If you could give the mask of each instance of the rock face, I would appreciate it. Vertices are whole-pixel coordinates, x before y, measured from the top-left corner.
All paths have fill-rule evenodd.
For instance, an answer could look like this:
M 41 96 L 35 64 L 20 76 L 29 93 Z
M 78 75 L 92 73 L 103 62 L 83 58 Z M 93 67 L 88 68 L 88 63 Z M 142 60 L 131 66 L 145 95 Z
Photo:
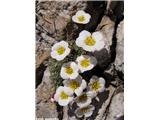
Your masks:
M 100 31 L 102 33 L 105 44 L 105 48 L 107 48 L 100 51 L 95 52 L 94 54 L 98 61 L 99 66 L 103 68 L 107 67 L 108 65 L 111 61 L 111 57 L 112 51 L 111 52 L 112 40 L 114 32 L 114 30 L 115 22 L 110 19 L 109 17 L 105 16 L 104 15 L 100 23 L 97 28 L 97 31 Z
M 109 17 L 105 16 L 104 15 L 100 23 L 97 28 L 97 30 L 101 30 L 100 31 L 103 35 L 104 36 L 105 46 L 106 48 L 109 52 L 110 54 L 110 48 L 112 44 L 112 40 L 114 31 L 115 22 L 110 19 Z
M 36 90 L 36 117 L 38 118 L 54 120 L 85 120 L 82 118 L 77 118 L 74 112 L 77 107 L 73 103 L 65 107 L 60 106 L 51 101 L 52 96 L 55 92 L 55 85 L 54 80 L 50 80 L 51 75 L 49 67 L 56 64 L 49 65 L 48 59 L 50 55 L 51 48 L 53 44 L 60 40 L 72 41 L 74 42 L 77 37 L 82 30 L 86 30 L 90 32 L 100 31 L 104 37 L 105 48 L 100 51 L 88 54 L 94 55 L 97 59 L 98 65 L 94 67 L 91 71 L 84 72 L 81 76 L 87 81 L 94 75 L 102 77 L 106 80 L 106 90 L 98 95 L 97 98 L 92 99 L 92 103 L 90 103 L 96 107 L 94 111 L 92 116 L 88 118 L 84 118 L 87 120 L 123 120 L 123 100 L 123 94 L 124 88 L 123 86 L 124 82 L 121 77 L 118 76 L 119 72 L 122 73 L 122 77 L 124 74 L 124 59 L 123 61 L 124 35 L 123 37 L 124 31 L 123 25 L 124 23 L 122 18 L 123 16 L 123 2 L 111 1 L 112 0 L 106 1 L 82 1 L 76 0 L 72 1 L 68 0 L 63 1 L 38 0 L 36 3 L 36 81 L 38 77 L 38 82 Z M 71 22 L 71 17 L 79 10 L 84 10 L 91 15 L 91 22 L 85 25 L 81 25 Z
M 36 6 L 36 67 L 38 68 L 41 63 L 46 59 L 49 57 L 51 47 L 55 41 L 55 40 L 59 40 L 64 39 L 64 30 L 69 22 L 71 21 L 71 17 L 73 14 L 74 13 L 79 10 L 83 10 L 85 9 L 87 5 L 85 1 L 81 1 L 76 0 L 72 1 L 47 1 L 41 2 L 43 1 L 37 1 Z
M 124 120 L 122 118 L 124 115 L 124 93 L 122 92 L 120 93 L 119 93 L 112 98 L 112 101 L 109 108 L 109 112 L 106 120 Z
M 57 118 L 58 114 L 56 109 L 56 105 L 52 102 L 51 103 L 51 98 L 55 90 L 55 87 L 54 82 L 49 79 L 50 73 L 49 74 L 49 69 L 47 68 L 44 73 L 43 79 L 41 84 L 40 84 L 36 90 L 36 117 L 39 118 Z
M 115 90 L 115 88 L 111 86 L 109 86 L 104 92 L 100 93 L 97 97 L 99 100 L 98 102 L 97 99 L 93 98 L 95 99 L 93 99 L 91 104 L 95 106 L 96 107 L 91 117 L 88 117 L 87 120 L 100 120 L 105 116 L 106 110 L 109 106 L 110 100 L 111 100 Z M 78 107 L 74 104 L 71 106 L 69 106 L 68 112 L 68 116 L 66 116 L 62 119 L 67 118 L 68 118 L 67 120 L 73 119 L 76 120 L 83 120 L 83 118 L 77 118 L 74 112 L 76 111 L 74 110 Z
M 117 40 L 116 54 L 115 65 L 117 70 L 122 72 L 124 75 L 124 21 L 123 21 L 118 25 L 117 32 L 117 36 L 116 34 Z

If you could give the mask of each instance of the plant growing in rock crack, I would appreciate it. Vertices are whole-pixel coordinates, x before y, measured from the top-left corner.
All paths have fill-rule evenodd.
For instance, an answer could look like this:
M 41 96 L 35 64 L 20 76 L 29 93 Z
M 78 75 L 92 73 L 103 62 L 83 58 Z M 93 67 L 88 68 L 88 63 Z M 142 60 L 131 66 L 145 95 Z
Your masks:
M 55 80 L 56 86 L 57 89 L 53 99 L 60 105 L 62 106 L 66 106 L 72 102 L 76 102 L 78 107 L 75 112 L 78 118 L 83 116 L 88 117 L 92 115 L 94 109 L 94 105 L 90 105 L 92 100 L 92 98 L 96 97 L 98 93 L 103 92 L 105 89 L 105 81 L 102 77 L 98 78 L 98 77 L 93 75 L 93 76 L 87 86 L 87 83 L 79 74 L 92 69 L 96 66 L 97 62 L 96 58 L 92 56 L 87 55 L 88 52 L 91 52 L 98 51 L 104 48 L 104 43 L 102 34 L 99 32 L 95 32 L 91 34 L 91 33 L 85 30 L 82 30 L 75 42 L 75 40 L 66 40 L 68 41 L 61 40 L 61 41 L 54 44 L 52 48 L 51 55 L 52 58 L 50 59 L 49 66 L 51 74 L 50 78 L 52 79 L 50 80 Z M 83 11 L 78 11 L 72 18 L 73 21 L 79 24 L 87 24 L 90 20 L 91 16 Z

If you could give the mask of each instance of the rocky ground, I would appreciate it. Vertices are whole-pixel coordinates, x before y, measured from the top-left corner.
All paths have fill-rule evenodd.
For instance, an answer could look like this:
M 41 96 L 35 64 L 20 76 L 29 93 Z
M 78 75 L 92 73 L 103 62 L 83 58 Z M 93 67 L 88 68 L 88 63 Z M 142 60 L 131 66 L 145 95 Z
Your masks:
M 50 50 L 52 45 L 54 44 L 56 40 L 67 39 L 75 39 L 80 31 L 84 29 L 93 32 L 99 30 L 105 37 L 105 49 L 102 50 L 93 54 L 98 60 L 98 64 L 91 72 L 86 75 L 89 76 L 90 74 L 104 77 L 107 83 L 106 86 L 106 90 L 102 93 L 98 95 L 100 101 L 94 100 L 92 102 L 96 107 L 96 108 L 92 116 L 87 119 L 90 120 L 124 120 L 124 112 L 123 108 L 124 98 L 124 62 L 123 58 L 124 40 L 124 14 L 123 16 L 124 3 L 121 1 L 99 1 L 95 2 L 91 1 L 90 2 L 84 1 L 76 1 L 78 0 L 70 1 L 44 1 L 40 0 L 36 2 L 36 118 L 50 118 L 50 120 L 83 120 L 76 117 L 74 113 L 74 106 L 62 107 L 54 103 L 50 100 L 53 95 L 55 91 L 55 81 L 50 78 L 51 72 L 49 68 Z M 72 23 L 71 18 L 78 10 L 84 10 L 92 16 L 91 20 L 92 21 L 85 25 L 77 25 Z

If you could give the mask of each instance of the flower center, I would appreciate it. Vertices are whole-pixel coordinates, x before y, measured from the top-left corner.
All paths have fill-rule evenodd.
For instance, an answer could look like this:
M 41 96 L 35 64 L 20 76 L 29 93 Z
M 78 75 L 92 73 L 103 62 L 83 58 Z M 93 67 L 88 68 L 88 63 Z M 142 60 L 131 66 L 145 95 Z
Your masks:
M 81 66 L 85 68 L 89 66 L 90 64 L 90 60 L 89 59 L 85 59 L 80 62 Z
M 60 96 L 62 100 L 63 99 L 68 99 L 69 96 L 63 91 L 62 91 Z
M 86 94 L 82 94 L 82 95 L 78 97 L 78 101 L 81 102 L 85 102 L 87 99 L 87 95 Z
M 91 88 L 95 91 L 97 91 L 101 86 L 99 82 L 97 81 L 96 81 L 91 84 Z
M 77 89 L 80 85 L 77 81 L 74 80 L 70 82 L 70 88 L 73 90 Z
M 70 75 L 73 73 L 73 69 L 70 67 L 66 67 L 66 73 Z
M 78 16 L 78 20 L 81 22 L 85 21 L 85 17 L 82 15 L 83 16 Z
M 94 46 L 96 42 L 95 39 L 94 39 L 90 36 L 91 37 L 87 37 L 85 41 L 85 44 L 89 46 Z
M 65 48 L 64 47 L 60 47 L 57 49 L 57 53 L 60 55 L 61 55 L 65 52 Z
M 90 109 L 87 107 L 83 107 L 85 108 L 81 108 L 80 111 L 83 113 L 87 113 Z

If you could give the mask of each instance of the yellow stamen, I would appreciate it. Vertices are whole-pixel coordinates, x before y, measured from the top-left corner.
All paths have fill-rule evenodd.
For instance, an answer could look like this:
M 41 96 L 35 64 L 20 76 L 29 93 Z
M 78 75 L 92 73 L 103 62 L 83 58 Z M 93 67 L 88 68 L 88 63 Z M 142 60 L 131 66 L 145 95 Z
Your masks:
M 80 62 L 81 66 L 85 68 L 89 66 L 90 64 L 90 60 L 89 59 L 85 59 Z
M 62 100 L 63 99 L 68 99 L 69 96 L 63 91 L 62 91 L 60 96 Z
M 94 46 L 96 42 L 95 39 L 94 39 L 90 36 L 91 37 L 87 37 L 85 41 L 85 44 L 89 46 Z
M 83 16 L 78 16 L 78 20 L 81 22 L 85 21 L 85 17 L 82 15 Z
M 99 82 L 98 81 L 94 81 L 91 85 L 91 88 L 95 91 L 97 91 L 101 86 Z
M 65 70 L 66 68 L 66 73 L 70 75 L 73 73 L 73 69 L 70 67 L 66 67 Z
M 83 113 L 87 113 L 90 109 L 87 107 L 83 107 L 85 108 L 81 108 L 80 111 Z
M 69 85 L 72 90 L 74 90 L 78 88 L 79 86 L 80 88 L 80 85 L 77 81 L 73 80 L 72 80 Z
M 64 47 L 60 47 L 57 49 L 57 53 L 60 55 L 61 55 L 65 52 L 65 48 Z

